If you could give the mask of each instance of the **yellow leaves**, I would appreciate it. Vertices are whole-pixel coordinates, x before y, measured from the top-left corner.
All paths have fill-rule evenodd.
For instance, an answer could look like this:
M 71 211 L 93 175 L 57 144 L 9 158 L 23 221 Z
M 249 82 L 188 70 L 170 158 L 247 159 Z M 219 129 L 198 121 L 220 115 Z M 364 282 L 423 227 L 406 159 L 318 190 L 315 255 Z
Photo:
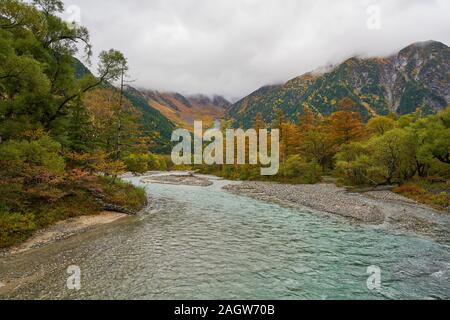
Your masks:
M 377 135 L 383 135 L 387 132 L 395 128 L 396 128 L 397 124 L 396 121 L 387 117 L 381 116 L 380 116 L 370 119 L 367 125 L 367 128 L 370 133 Z
M 27 130 L 23 132 L 20 134 L 20 138 L 21 138 L 32 141 L 38 140 L 44 137 L 46 134 L 43 128 L 37 128 L 39 129 L 31 130 Z
M 103 152 L 98 152 L 100 153 L 96 153 L 91 166 L 97 173 L 101 173 L 108 176 L 118 176 L 126 171 L 126 166 L 124 162 L 120 160 L 112 161 L 109 159 L 107 154 Z
M 91 122 L 96 129 L 105 129 L 111 121 L 118 107 L 119 101 L 119 96 L 115 94 L 113 90 L 105 89 L 97 89 L 86 94 L 84 98 L 84 104 L 91 118 Z

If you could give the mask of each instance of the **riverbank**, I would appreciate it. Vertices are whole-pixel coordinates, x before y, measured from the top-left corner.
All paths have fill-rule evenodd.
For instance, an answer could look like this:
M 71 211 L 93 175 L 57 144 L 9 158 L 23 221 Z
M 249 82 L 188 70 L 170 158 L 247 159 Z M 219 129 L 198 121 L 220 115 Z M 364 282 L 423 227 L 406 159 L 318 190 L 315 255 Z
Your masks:
M 0 289 L 0 299 L 84 300 L 135 299 L 153 300 L 178 299 L 373 299 L 445 299 L 449 297 L 449 268 L 450 254 L 447 243 L 415 235 L 387 231 L 385 227 L 369 226 L 308 208 L 297 209 L 291 206 L 279 205 L 235 195 L 222 189 L 226 185 L 240 183 L 199 175 L 214 182 L 212 187 L 173 186 L 161 183 L 142 184 L 141 180 L 149 177 L 142 176 L 126 179 L 138 187 L 145 187 L 151 205 L 142 216 L 128 218 L 46 246 L 20 254 L 0 259 L 0 280 L 5 286 Z M 385 279 L 381 293 L 366 289 L 367 267 L 372 265 L 380 266 Z M 78 266 L 81 271 L 81 290 L 68 290 L 67 283 L 69 266 Z
M 203 176 L 198 176 L 191 172 L 180 172 L 176 174 L 166 174 L 162 173 L 162 174 L 158 173 L 152 174 L 148 177 L 141 178 L 141 183 L 152 183 L 174 185 L 183 185 L 192 186 L 207 187 L 213 185 L 213 182 L 209 179 Z
M 337 186 L 333 183 L 305 184 L 287 184 L 272 182 L 261 182 L 255 181 L 235 182 L 231 183 L 223 188 L 227 191 L 237 195 L 242 195 L 268 202 L 315 210 L 343 217 L 358 223 L 376 226 L 383 226 L 394 231 L 408 232 L 439 239 L 448 239 L 448 231 L 450 227 L 450 212 L 443 212 L 400 195 L 387 189 L 352 191 Z M 141 183 L 149 183 L 208 187 L 214 183 L 206 175 L 196 174 L 192 172 L 176 172 L 166 173 L 154 172 L 141 176 Z
M 350 192 L 331 183 L 326 183 L 311 185 L 297 185 L 268 182 L 245 181 L 247 182 L 234 182 L 224 187 L 225 190 L 237 195 L 243 195 L 263 201 L 315 210 L 344 217 L 355 222 L 377 226 L 383 225 L 396 230 L 405 231 L 438 238 L 447 233 L 450 225 L 450 215 L 438 211 L 434 209 L 387 190 L 380 191 Z M 66 239 L 74 235 L 88 231 L 98 226 L 114 222 L 131 214 L 119 213 L 115 211 L 105 211 L 95 215 L 81 216 L 58 222 L 48 227 L 38 231 L 27 241 L 9 248 L 0 250 L 0 257 L 17 254 L 41 247 L 54 242 Z M 205 187 L 213 185 L 212 181 L 208 176 L 200 175 L 190 172 L 150 172 L 140 177 L 141 183 L 179 185 Z M 126 179 L 134 176 L 130 174 L 126 174 L 121 177 Z
M 225 186 L 226 190 L 235 194 L 248 196 L 260 200 L 295 206 L 304 207 L 348 218 L 356 222 L 373 225 L 383 225 L 395 230 L 411 232 L 439 239 L 444 237 L 450 225 L 450 215 L 436 210 L 389 191 L 372 191 L 361 193 L 350 192 L 333 184 L 294 185 L 264 182 L 244 182 L 240 184 Z
M 23 243 L 6 249 L 0 250 L 0 257 L 9 256 L 25 252 L 30 250 L 39 248 L 54 242 L 63 240 L 78 234 L 86 232 L 99 226 L 115 222 L 130 216 L 128 214 L 105 211 L 95 215 L 81 216 L 61 221 L 41 230 L 37 231 L 34 235 Z
M 25 242 L 36 233 L 57 223 L 68 219 L 82 216 L 99 214 L 104 211 L 116 212 L 131 215 L 136 214 L 147 205 L 147 196 L 144 190 L 117 179 L 78 172 L 67 176 L 53 184 L 46 185 L 42 184 L 38 187 L 29 185 L 20 188 L 12 184 L 8 185 L 8 191 L 0 192 L 0 249 L 9 248 Z

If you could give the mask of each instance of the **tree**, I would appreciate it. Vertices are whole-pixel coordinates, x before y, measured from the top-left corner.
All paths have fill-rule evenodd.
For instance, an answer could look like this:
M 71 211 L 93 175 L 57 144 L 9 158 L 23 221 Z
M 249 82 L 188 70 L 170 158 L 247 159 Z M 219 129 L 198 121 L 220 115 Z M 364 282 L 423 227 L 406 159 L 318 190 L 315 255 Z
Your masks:
M 305 106 L 303 114 L 299 114 L 299 122 L 300 132 L 305 133 L 310 131 L 314 129 L 317 125 L 317 117 L 309 106 Z
M 277 109 L 276 114 L 277 114 L 276 119 L 274 125 L 274 129 L 278 129 L 280 132 L 280 139 L 281 137 L 280 146 L 280 159 L 283 164 L 286 161 L 287 157 L 287 139 L 286 120 L 285 115 L 282 109 Z
M 450 106 L 447 109 L 434 116 L 423 119 L 416 124 L 416 128 L 419 128 L 420 134 L 424 140 L 424 149 L 428 151 L 434 158 L 445 164 L 450 164 Z
M 127 99 L 123 98 L 118 90 L 112 89 L 96 89 L 86 95 L 84 102 L 93 128 L 91 138 L 91 144 L 95 150 L 102 150 L 109 154 L 112 160 L 119 160 L 128 154 L 145 152 L 148 148 L 148 140 L 140 135 L 140 126 L 138 122 L 140 114 Z
M 378 185 L 383 183 L 386 181 L 384 172 L 386 171 L 376 164 L 370 154 L 370 151 L 366 142 L 355 142 L 341 146 L 340 152 L 335 156 L 336 164 L 334 174 L 344 182 L 353 185 Z
M 300 146 L 301 154 L 309 161 L 313 161 L 317 163 L 322 167 L 322 171 L 325 172 L 327 168 L 332 166 L 333 158 L 335 154 L 335 150 L 332 139 L 330 139 L 330 134 L 327 132 L 326 127 L 321 126 L 314 130 L 305 133 L 303 136 L 301 147 Z
M 387 132 L 393 129 L 397 126 L 396 121 L 391 118 L 382 116 L 378 116 L 369 120 L 368 124 L 367 125 L 367 129 L 370 133 L 381 136 L 385 134 Z
M 123 96 L 125 74 L 128 69 L 125 57 L 116 50 L 103 51 L 100 55 L 97 77 L 88 72 L 77 72 L 78 61 L 74 57 L 84 52 L 84 61 L 89 62 L 92 55 L 88 29 L 75 24 L 69 25 L 58 16 L 63 10 L 63 2 L 59 0 L 0 0 L 0 247 L 24 240 L 36 229 L 67 218 L 103 210 L 98 200 L 108 204 L 135 209 L 146 203 L 144 192 L 126 184 L 117 182 L 115 178 L 127 168 L 121 159 L 135 152 L 139 154 L 147 141 L 139 133 L 137 122 L 139 114 Z M 90 97 L 95 102 L 87 108 L 85 97 L 100 87 L 104 88 Z M 121 84 L 119 89 L 112 87 L 119 79 Z M 111 175 L 114 179 L 104 178 Z
M 266 125 L 265 125 L 262 113 L 258 112 L 256 115 L 254 124 L 254 128 L 257 133 L 262 129 L 266 129 Z
M 417 172 L 415 146 L 414 138 L 406 129 L 394 129 L 379 137 L 372 138 L 369 142 L 370 155 L 376 165 L 384 168 L 387 185 L 397 182 L 403 182 L 413 177 Z
M 316 183 L 320 181 L 321 171 L 320 167 L 317 163 L 313 162 L 308 162 L 299 155 L 293 155 L 288 158 L 283 168 L 284 176 L 299 183 L 304 183 L 311 184 Z
M 286 154 L 287 157 L 294 155 L 299 153 L 301 141 L 301 132 L 298 126 L 292 123 L 286 123 L 284 126 L 284 139 Z
M 339 104 L 339 111 L 331 115 L 331 122 L 332 138 L 337 146 L 349 143 L 353 141 L 357 141 L 363 138 L 365 134 L 363 124 L 359 113 L 353 111 L 355 104 L 352 100 L 348 98 L 344 98 Z
M 81 79 L 75 78 L 74 65 L 74 57 L 82 47 L 88 61 L 92 54 L 89 33 L 86 28 L 76 25 L 70 26 L 56 15 L 64 8 L 62 2 L 57 0 L 35 0 L 31 5 L 17 0 L 5 0 L 0 3 L 0 55 L 2 63 L 0 67 L 0 134 L 3 140 L 18 136 L 21 132 L 43 128 L 59 141 L 64 142 L 64 137 L 59 138 L 58 135 L 67 131 L 68 119 L 72 108 L 78 107 L 81 95 L 107 82 L 117 80 L 123 68 L 123 55 L 113 50 L 101 53 L 98 77 L 87 74 Z
M 146 173 L 149 169 L 148 162 L 149 164 L 149 155 L 145 154 L 145 155 L 130 154 L 130 155 L 124 158 L 124 162 L 127 167 L 127 170 L 135 174 L 142 174 Z

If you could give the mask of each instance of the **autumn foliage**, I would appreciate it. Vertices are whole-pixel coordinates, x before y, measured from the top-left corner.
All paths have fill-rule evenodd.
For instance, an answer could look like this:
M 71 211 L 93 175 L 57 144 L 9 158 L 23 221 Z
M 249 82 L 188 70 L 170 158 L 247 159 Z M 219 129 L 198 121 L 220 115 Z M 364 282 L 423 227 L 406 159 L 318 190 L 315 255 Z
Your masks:
M 0 109 L 0 248 L 25 240 L 36 230 L 62 219 L 88 214 L 95 214 L 102 210 L 105 203 L 136 211 L 146 203 L 145 192 L 121 182 L 116 177 L 128 169 L 123 160 L 134 153 L 146 153 L 150 142 L 141 131 L 138 121 L 140 115 L 124 97 L 124 79 L 128 70 L 127 61 L 123 54 L 115 50 L 101 51 L 96 76 L 86 72 L 78 72 L 74 57 L 82 49 L 87 61 L 92 55 L 88 29 L 80 26 L 70 26 L 59 17 L 64 5 L 60 0 L 27 2 L 16 0 L 0 1 Z

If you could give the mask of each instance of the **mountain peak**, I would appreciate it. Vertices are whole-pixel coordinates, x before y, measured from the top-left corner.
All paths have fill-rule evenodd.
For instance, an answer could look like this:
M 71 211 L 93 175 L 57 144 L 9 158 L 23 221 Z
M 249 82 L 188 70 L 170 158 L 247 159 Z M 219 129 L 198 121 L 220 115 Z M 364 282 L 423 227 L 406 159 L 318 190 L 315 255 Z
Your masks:
M 410 48 L 427 48 L 431 47 L 435 48 L 442 49 L 448 48 L 448 46 L 441 42 L 433 40 L 428 40 L 426 41 L 416 42 L 412 44 L 405 48 L 405 49 Z
M 444 51 L 449 49 L 449 47 L 443 43 L 437 41 L 431 40 L 427 40 L 429 41 L 417 42 L 412 44 L 408 46 L 401 50 L 398 54 L 400 56 L 419 53 L 427 54 L 435 52 L 439 52 Z
M 389 57 L 374 57 L 370 58 L 356 57 L 349 58 L 341 64 L 297 77 L 280 86 L 265 86 L 239 101 L 230 109 L 229 114 L 238 123 L 242 123 L 247 127 L 251 126 L 258 112 L 262 113 L 266 122 L 271 124 L 277 109 L 282 109 L 288 118 L 295 120 L 298 113 L 302 113 L 306 105 L 322 114 L 327 115 L 337 110 L 337 104 L 343 97 L 348 97 L 355 101 L 363 117 L 367 119 L 375 115 L 385 115 L 392 112 L 402 115 L 413 112 L 420 108 L 425 114 L 439 111 L 445 108 L 450 102 L 450 48 L 441 42 L 433 41 L 426 41 L 412 44 L 399 52 Z

